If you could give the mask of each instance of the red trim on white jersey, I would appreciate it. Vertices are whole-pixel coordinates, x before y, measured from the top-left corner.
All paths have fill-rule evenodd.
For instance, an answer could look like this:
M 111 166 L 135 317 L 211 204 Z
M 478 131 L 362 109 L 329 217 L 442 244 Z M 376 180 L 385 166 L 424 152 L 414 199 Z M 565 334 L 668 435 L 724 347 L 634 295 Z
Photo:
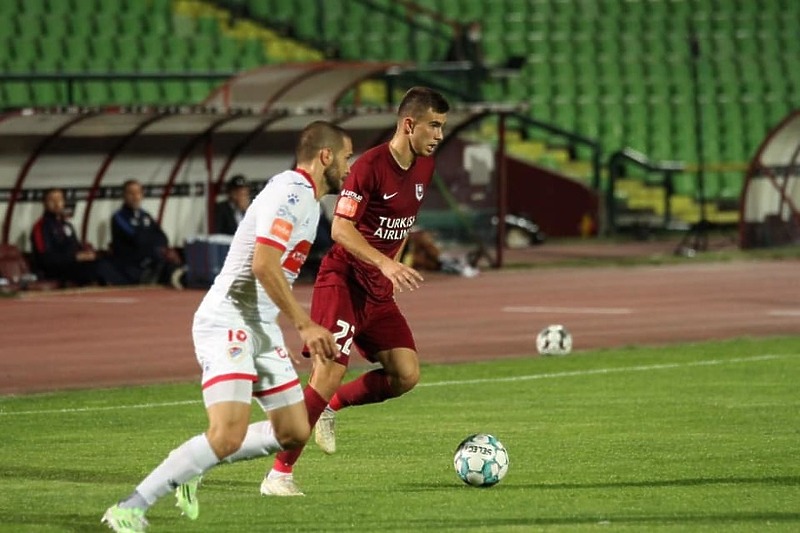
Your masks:
M 270 246 L 275 248 L 282 252 L 286 251 L 286 246 L 280 242 L 270 239 L 266 237 L 257 237 L 255 242 L 262 244 Z
M 254 391 L 253 396 L 257 397 L 261 397 L 270 395 L 278 393 L 293 387 L 300 384 L 299 378 L 279 386 L 273 388 L 260 391 Z
M 316 185 L 310 174 L 304 170 L 296 167 L 293 171 L 299 174 L 306 178 L 306 179 L 310 184 L 314 193 L 314 197 L 317 198 L 317 192 Z
M 258 378 L 257 375 L 252 374 L 238 373 L 233 373 L 231 374 L 224 374 L 213 378 L 206 382 L 202 385 L 202 389 L 205 389 L 217 383 L 225 381 L 242 380 L 256 382 Z

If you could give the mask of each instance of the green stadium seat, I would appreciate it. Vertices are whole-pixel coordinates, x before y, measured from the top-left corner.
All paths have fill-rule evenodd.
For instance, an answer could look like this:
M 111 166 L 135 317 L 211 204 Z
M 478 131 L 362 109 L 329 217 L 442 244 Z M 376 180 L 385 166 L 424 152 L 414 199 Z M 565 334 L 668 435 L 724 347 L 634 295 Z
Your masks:
M 183 59 L 188 59 L 192 52 L 192 42 L 189 38 L 180 36 L 168 36 L 163 43 L 166 45 L 166 53 Z
M 111 103 L 112 101 L 109 83 L 105 81 L 87 81 L 81 83 L 83 90 L 80 94 L 81 102 L 87 105 L 106 105 Z
M 161 66 L 165 72 L 185 72 L 190 70 L 188 62 L 188 57 L 186 57 L 175 55 L 167 55 L 161 58 Z
M 162 103 L 163 99 L 161 95 L 161 87 L 160 82 L 148 80 L 140 80 L 134 82 L 135 93 L 137 101 L 146 104 L 155 104 Z
M 134 65 L 136 71 L 142 73 L 156 73 L 162 69 L 162 57 L 146 55 L 142 55 L 136 58 Z
M 315 39 L 319 33 L 319 29 L 318 18 L 315 12 L 311 11 L 302 11 L 299 15 L 292 18 L 292 20 L 296 34 L 303 39 Z M 380 19 L 376 16 L 376 20 Z
M 49 14 L 41 18 L 42 30 L 42 35 L 52 38 L 61 38 L 66 37 L 69 33 L 69 27 L 64 22 L 65 15 L 61 14 L 55 15 Z
M 15 18 L 11 15 L 0 14 L 0 38 L 5 39 L 10 39 L 17 36 L 18 32 L 17 31 L 16 22 Z
M 361 36 L 362 56 L 364 60 L 379 60 L 387 56 L 387 48 L 382 33 L 367 33 Z
M 20 10 L 16 0 L 7 0 L 0 3 L 0 20 L 6 19 L 5 20 L 13 23 L 12 17 L 17 14 Z M 4 33 L 3 35 L 9 35 Z
M 86 38 L 91 38 L 94 34 L 93 17 L 75 14 L 71 17 L 70 30 L 70 36 L 73 38 L 79 37 Z
M 17 81 L 10 81 L 2 83 L 3 96 L 2 94 L 3 106 L 8 107 L 19 107 L 29 105 L 31 104 L 31 94 L 29 85 L 27 82 Z
M 171 18 L 158 13 L 150 13 L 143 18 L 143 25 L 146 29 L 147 34 L 146 38 L 159 38 L 170 34 L 173 30 L 171 22 Z
M 79 73 L 88 69 L 88 65 L 85 56 L 62 56 L 60 60 L 60 68 L 63 72 L 70 73 Z
M 173 104 L 185 104 L 190 103 L 190 99 L 187 96 L 187 82 L 180 80 L 169 80 L 161 83 L 160 85 L 164 92 L 164 103 Z
M 147 30 L 147 20 L 145 15 L 134 11 L 125 11 L 117 14 L 119 29 L 119 35 L 132 36 L 144 35 Z
M 62 41 L 50 43 L 45 55 L 60 56 L 64 55 L 84 59 L 94 54 L 94 50 L 89 38 L 81 36 L 77 37 L 67 37 Z M 46 42 L 40 42 L 40 45 L 45 46 Z M 99 50 L 102 47 L 96 44 L 96 46 Z M 113 57 L 113 53 L 105 57 Z
M 71 7 L 73 20 L 77 18 L 80 19 L 85 20 L 90 18 L 103 9 L 104 5 L 94 0 L 76 0 L 71 3 Z
M 122 0 L 120 3 L 120 12 L 129 15 L 144 15 L 148 12 L 149 8 L 148 3 L 140 0 Z
M 47 0 L 24 0 L 17 3 L 22 12 L 28 15 L 34 16 L 47 14 L 49 8 Z
M 357 58 L 360 52 L 361 48 L 359 37 L 356 33 L 348 33 L 341 36 L 340 41 L 339 39 L 340 50 L 342 57 L 348 59 L 353 59 Z
M 187 83 L 186 92 L 189 102 L 194 103 L 202 103 L 211 93 L 215 87 L 217 82 L 205 80 L 192 80 Z
M 220 32 L 220 28 L 218 20 L 214 17 L 210 16 L 202 16 L 197 19 L 197 29 L 199 34 L 211 38 L 215 38 L 219 36 Z
M 31 95 L 33 103 L 37 106 L 44 107 L 50 107 L 66 103 L 66 99 L 61 84 L 52 82 L 35 82 L 31 84 Z
M 96 14 L 92 21 L 93 29 L 93 37 L 110 38 L 121 34 L 125 34 L 125 30 L 120 19 L 114 11 L 101 11 Z
M 148 0 L 150 7 L 151 11 L 164 16 L 167 16 L 171 14 L 173 0 Z
M 125 80 L 123 81 L 111 81 L 109 84 L 111 95 L 111 103 L 122 105 L 133 105 L 137 103 L 134 82 Z
M 43 34 L 44 30 L 42 22 L 42 14 L 28 11 L 28 12 L 19 13 L 15 18 L 16 31 L 12 32 L 22 36 L 39 36 Z

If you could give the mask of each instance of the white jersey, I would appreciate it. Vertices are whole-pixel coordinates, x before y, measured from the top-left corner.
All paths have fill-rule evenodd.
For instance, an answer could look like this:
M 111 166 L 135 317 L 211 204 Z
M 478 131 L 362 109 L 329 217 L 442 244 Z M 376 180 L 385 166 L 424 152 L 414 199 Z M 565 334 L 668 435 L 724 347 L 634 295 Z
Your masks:
M 249 321 L 275 322 L 279 311 L 253 274 L 252 263 L 256 242 L 275 247 L 284 252 L 281 259 L 284 275 L 291 286 L 295 281 L 315 239 L 320 213 L 314 182 L 306 173 L 295 170 L 287 170 L 270 179 L 248 208 L 234 235 L 222 269 L 198 308 L 197 313 L 203 315 L 228 314 L 233 313 Z

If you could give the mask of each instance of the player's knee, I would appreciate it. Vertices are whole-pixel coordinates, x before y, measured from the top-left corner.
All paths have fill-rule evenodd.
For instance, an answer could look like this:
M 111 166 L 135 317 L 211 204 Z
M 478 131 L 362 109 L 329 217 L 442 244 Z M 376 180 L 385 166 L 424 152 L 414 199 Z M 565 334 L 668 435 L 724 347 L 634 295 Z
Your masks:
M 244 439 L 244 435 L 239 432 L 227 431 L 214 428 L 210 428 L 207 434 L 207 438 L 211 447 L 218 458 L 223 459 L 239 450 Z
M 419 367 L 413 367 L 403 371 L 403 372 L 397 374 L 392 381 L 394 391 L 397 395 L 401 395 L 407 393 L 415 387 L 419 381 L 420 375 Z
M 304 424 L 297 424 L 287 428 L 276 431 L 276 439 L 280 445 L 284 450 L 295 449 L 304 446 L 310 437 L 311 429 L 308 423 Z
M 324 368 L 315 368 L 309 383 L 314 389 L 319 394 L 326 400 L 330 400 L 338 389 L 342 382 L 346 368 L 341 365 L 335 364 L 331 364 Z

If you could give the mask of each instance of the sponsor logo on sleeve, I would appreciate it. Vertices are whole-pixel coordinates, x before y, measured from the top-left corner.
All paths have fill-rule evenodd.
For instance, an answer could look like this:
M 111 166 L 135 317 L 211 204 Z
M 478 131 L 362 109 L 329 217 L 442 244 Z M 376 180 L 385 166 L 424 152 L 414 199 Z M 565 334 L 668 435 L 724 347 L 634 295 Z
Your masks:
M 282 264 L 283 269 L 293 274 L 297 275 L 306 260 L 311 248 L 311 241 L 304 240 L 297 243 L 295 247 L 285 255 L 285 258 Z
M 292 223 L 286 220 L 280 218 L 276 218 L 273 222 L 270 231 L 270 235 L 279 239 L 283 241 L 288 241 L 291 236 L 291 234 L 293 227 Z
M 357 211 L 358 206 L 358 202 L 354 199 L 350 197 L 346 197 L 342 196 L 344 197 L 340 197 L 337 203 L 335 214 L 346 217 L 351 217 L 355 215 Z

